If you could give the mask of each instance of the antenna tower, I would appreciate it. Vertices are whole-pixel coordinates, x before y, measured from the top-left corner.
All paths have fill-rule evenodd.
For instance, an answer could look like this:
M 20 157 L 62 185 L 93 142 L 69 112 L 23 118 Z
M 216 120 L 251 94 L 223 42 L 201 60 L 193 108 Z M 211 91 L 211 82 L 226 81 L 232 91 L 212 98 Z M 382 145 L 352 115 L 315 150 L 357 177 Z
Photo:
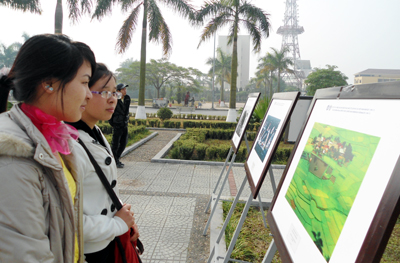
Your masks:
M 282 41 L 281 50 L 286 46 L 289 50 L 287 56 L 291 58 L 293 62 L 294 68 L 295 73 L 284 72 L 283 77 L 286 83 L 295 86 L 300 90 L 302 86 L 302 81 L 305 77 L 304 72 L 298 68 L 298 61 L 301 60 L 300 51 L 298 41 L 298 35 L 304 33 L 304 28 L 298 25 L 298 15 L 297 17 L 298 6 L 295 0 L 286 0 L 286 5 L 284 17 L 284 25 L 279 27 L 277 31 L 278 34 L 282 35 Z

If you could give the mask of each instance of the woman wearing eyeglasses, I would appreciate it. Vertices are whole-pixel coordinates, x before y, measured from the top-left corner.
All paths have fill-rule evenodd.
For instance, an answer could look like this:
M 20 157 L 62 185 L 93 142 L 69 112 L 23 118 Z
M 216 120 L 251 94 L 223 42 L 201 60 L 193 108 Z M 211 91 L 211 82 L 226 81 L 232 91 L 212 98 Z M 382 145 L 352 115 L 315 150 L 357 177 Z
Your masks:
M 76 146 L 79 150 L 82 168 L 85 172 L 83 175 L 83 224 L 84 248 L 85 258 L 88 263 L 95 262 L 114 262 L 115 238 L 127 232 L 132 226 L 135 231 L 135 234 L 130 241 L 135 241 L 138 237 L 138 232 L 131 209 L 131 205 L 127 204 L 119 211 L 117 211 L 88 156 L 84 149 L 76 142 Z M 89 83 L 89 88 L 93 96 L 91 100 L 87 103 L 85 112 L 82 115 L 81 121 L 70 124 L 78 129 L 80 139 L 86 146 L 105 175 L 109 183 L 118 196 L 119 193 L 117 183 L 117 170 L 115 160 L 110 146 L 106 139 L 96 124 L 100 120 L 109 120 L 114 112 L 118 100 L 123 95 L 116 91 L 116 80 L 112 72 L 110 72 L 104 64 L 97 63 L 96 70 Z

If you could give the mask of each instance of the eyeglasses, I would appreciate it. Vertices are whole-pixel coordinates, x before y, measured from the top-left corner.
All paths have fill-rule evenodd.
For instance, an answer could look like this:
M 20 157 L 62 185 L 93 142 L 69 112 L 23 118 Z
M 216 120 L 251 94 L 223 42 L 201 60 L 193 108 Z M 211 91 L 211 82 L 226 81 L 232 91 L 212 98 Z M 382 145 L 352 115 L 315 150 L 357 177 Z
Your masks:
M 117 99 L 121 99 L 122 97 L 122 93 L 118 92 L 103 91 L 101 92 L 95 91 L 91 91 L 91 93 L 96 94 L 100 94 L 102 98 L 108 99 L 112 96 L 116 97 Z

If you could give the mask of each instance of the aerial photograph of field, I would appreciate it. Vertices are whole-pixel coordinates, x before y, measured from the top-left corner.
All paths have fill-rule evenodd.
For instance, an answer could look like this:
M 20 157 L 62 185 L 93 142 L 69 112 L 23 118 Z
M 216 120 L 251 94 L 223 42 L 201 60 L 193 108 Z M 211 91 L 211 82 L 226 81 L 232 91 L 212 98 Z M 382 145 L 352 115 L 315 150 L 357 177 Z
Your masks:
M 327 262 L 329 261 L 358 192 L 378 145 L 380 138 L 366 134 L 340 128 L 319 123 L 315 123 L 312 130 L 285 196 L 289 204 Z
M 262 162 L 263 162 L 268 151 L 275 136 L 276 132 L 277 129 L 281 120 L 277 118 L 270 115 L 269 115 L 264 123 L 264 124 L 260 129 L 257 141 L 255 143 L 255 150 L 258 156 Z

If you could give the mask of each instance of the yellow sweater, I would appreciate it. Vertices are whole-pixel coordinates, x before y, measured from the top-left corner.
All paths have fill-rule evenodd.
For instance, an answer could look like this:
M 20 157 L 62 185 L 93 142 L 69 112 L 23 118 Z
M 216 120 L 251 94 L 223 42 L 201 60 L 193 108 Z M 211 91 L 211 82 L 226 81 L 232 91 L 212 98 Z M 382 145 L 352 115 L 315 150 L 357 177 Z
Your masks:
M 61 164 L 62 162 L 63 171 L 66 177 L 68 184 L 69 188 L 72 198 L 73 204 L 74 202 L 74 198 L 76 194 L 76 184 L 74 179 L 72 175 L 68 169 L 66 167 L 60 155 Z M 77 235 L 75 232 L 75 251 L 74 262 L 78 262 L 79 258 L 79 249 Z

